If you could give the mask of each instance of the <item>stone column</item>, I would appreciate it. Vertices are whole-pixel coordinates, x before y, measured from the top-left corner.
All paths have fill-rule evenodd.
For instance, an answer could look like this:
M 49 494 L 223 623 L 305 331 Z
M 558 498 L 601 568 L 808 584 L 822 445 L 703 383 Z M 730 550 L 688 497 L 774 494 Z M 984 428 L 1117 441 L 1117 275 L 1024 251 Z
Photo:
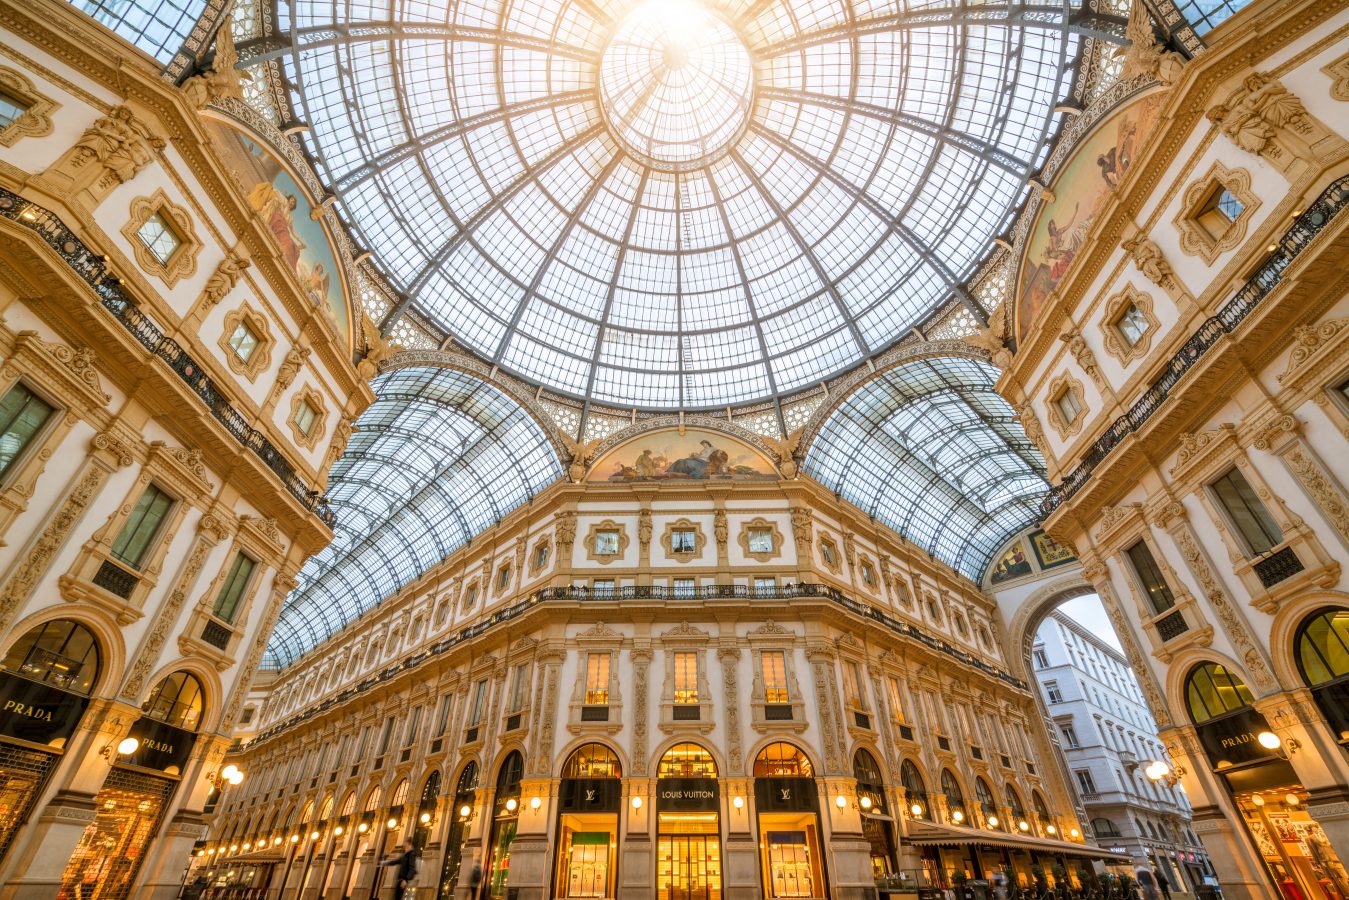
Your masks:
M 629 778 L 624 783 L 623 804 L 619 815 L 621 835 L 620 848 L 618 897 L 623 900 L 648 900 L 652 895 L 655 882 L 653 829 L 655 822 L 655 780 L 650 778 Z M 639 797 L 642 804 L 640 808 L 635 808 L 632 801 Z
M 727 778 L 721 783 L 724 827 L 726 842 L 723 854 L 723 897 L 757 900 L 762 897 L 762 884 L 760 876 L 758 847 L 755 838 L 753 781 L 747 778 Z M 737 796 L 743 799 L 743 805 L 737 808 L 734 801 Z
M 521 807 L 517 823 L 517 833 L 511 847 L 509 889 L 518 892 L 518 900 L 542 900 L 549 896 L 551 873 L 549 862 L 550 842 L 549 838 L 550 824 L 556 817 L 558 780 L 546 777 L 521 780 Z M 536 799 L 540 802 L 536 809 L 533 804 Z
M 856 807 L 855 781 L 850 778 L 825 778 L 819 782 L 821 818 L 826 833 L 821 837 L 828 847 L 825 854 L 832 897 L 842 900 L 864 900 L 874 895 L 874 881 L 870 868 L 870 846 L 862 833 L 860 815 Z M 841 807 L 836 803 L 840 796 L 846 803 Z

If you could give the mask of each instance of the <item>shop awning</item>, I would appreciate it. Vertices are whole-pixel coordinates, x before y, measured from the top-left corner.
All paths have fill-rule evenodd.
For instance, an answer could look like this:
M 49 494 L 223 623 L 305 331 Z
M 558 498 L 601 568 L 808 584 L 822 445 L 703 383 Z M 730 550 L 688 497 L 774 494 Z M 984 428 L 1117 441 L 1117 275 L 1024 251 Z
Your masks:
M 1130 856 L 1085 844 L 962 827 L 910 821 L 907 842 L 917 846 L 941 846 L 974 845 L 998 847 L 1077 857 L 1093 858 L 1122 863 L 1131 862 Z

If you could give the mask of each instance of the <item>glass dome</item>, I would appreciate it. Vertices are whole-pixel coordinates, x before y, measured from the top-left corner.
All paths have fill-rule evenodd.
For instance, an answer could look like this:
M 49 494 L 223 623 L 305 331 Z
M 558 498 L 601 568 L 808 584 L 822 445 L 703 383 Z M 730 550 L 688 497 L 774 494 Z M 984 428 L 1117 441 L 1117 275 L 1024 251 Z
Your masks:
M 626 408 L 716 408 L 798 391 L 880 352 L 943 304 L 984 259 L 1042 161 L 1080 49 L 1072 4 L 1038 7 L 865 2 L 861 0 L 488 0 L 430 4 L 416 0 L 294 0 L 277 8 L 277 35 L 239 51 L 245 65 L 278 60 L 290 85 L 293 116 L 310 127 L 306 140 L 343 216 L 407 301 L 383 325 L 411 305 L 466 346 L 516 375 L 566 394 Z

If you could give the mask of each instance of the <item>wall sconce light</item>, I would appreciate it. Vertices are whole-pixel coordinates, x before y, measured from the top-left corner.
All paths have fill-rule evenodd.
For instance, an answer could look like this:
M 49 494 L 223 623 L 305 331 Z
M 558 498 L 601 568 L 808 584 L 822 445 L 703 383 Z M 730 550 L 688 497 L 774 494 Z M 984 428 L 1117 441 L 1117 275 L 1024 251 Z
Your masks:
M 272 839 L 272 846 L 280 845 L 282 842 L 282 838 L 279 836 L 277 836 Z
M 422 812 L 419 817 L 419 820 L 421 824 L 425 825 L 430 823 L 432 817 L 430 812 Z M 514 809 L 515 800 L 512 800 L 507 803 L 507 809 Z
M 100 753 L 105 759 L 113 760 L 114 751 L 117 756 L 128 756 L 136 752 L 141 743 L 135 738 L 131 737 L 126 737 L 119 742 L 115 747 L 111 744 L 107 745 L 101 749 Z
M 1291 754 L 1297 751 L 1301 745 L 1299 741 L 1295 739 L 1284 740 L 1272 731 L 1265 730 L 1257 734 L 1257 741 L 1264 749 L 1272 751 L 1281 759 L 1287 760 Z
M 365 822 L 360 822 L 357 827 L 358 833 L 364 834 L 368 831 L 369 825 Z
M 391 830 L 397 828 L 399 824 L 397 818 L 391 817 L 387 822 L 387 827 Z
M 291 835 L 290 840 L 291 843 L 297 843 L 301 836 L 297 833 Z
M 472 813 L 472 808 L 470 805 L 466 804 L 460 807 L 459 812 L 461 818 L 468 819 Z
M 639 796 L 633 796 L 631 799 L 631 804 L 634 809 L 640 809 L 642 806 L 642 798 Z
M 1055 825 L 1049 823 L 1045 829 L 1048 834 L 1052 836 L 1057 834 L 1057 829 Z
M 1018 821 L 1018 829 L 1023 832 L 1028 832 L 1030 827 L 1028 822 L 1024 820 Z
M 922 817 L 924 810 L 921 804 L 915 802 L 910 806 L 910 811 L 914 817 Z
M 988 826 L 994 828 L 998 827 L 999 823 L 999 818 L 995 815 L 991 815 L 987 817 L 987 822 Z
M 743 796 L 737 795 L 733 797 L 732 802 L 733 807 L 738 810 L 744 808 L 745 800 Z
M 870 797 L 865 795 L 859 798 L 859 806 L 864 811 L 868 811 L 873 807 L 873 802 Z
M 965 816 L 964 811 L 957 809 L 952 811 L 951 816 L 953 822 L 959 825 L 964 822 Z
M 230 846 L 229 851 L 231 853 L 237 852 L 238 848 L 237 844 Z
M 541 798 L 537 796 L 530 799 L 530 808 L 534 810 L 538 810 L 542 804 Z
M 309 836 L 311 840 L 317 840 L 321 834 L 317 830 L 311 832 Z
M 842 795 L 837 795 L 835 801 L 836 806 L 841 810 L 845 808 L 848 804 L 847 799 Z
M 237 786 L 244 780 L 244 772 L 234 764 L 229 764 L 216 773 L 207 774 L 207 781 L 219 790 L 226 784 Z
M 1177 784 L 1186 771 L 1183 767 L 1178 767 L 1173 770 L 1164 760 L 1156 760 L 1147 766 L 1144 771 L 1146 776 L 1154 782 L 1163 782 L 1172 788 Z
M 1078 828 L 1074 828 L 1070 830 L 1070 836 L 1075 839 L 1080 838 L 1082 834 Z

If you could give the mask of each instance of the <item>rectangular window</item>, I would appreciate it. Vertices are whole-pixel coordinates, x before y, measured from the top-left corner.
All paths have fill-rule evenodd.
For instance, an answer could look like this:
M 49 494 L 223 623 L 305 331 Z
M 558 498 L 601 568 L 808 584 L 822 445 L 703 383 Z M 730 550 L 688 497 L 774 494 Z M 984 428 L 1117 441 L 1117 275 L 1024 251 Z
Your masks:
M 1083 793 L 1090 794 L 1096 793 L 1096 787 L 1090 771 L 1084 770 L 1076 770 L 1074 773 L 1078 783 L 1079 788 Z
M 592 582 L 592 591 L 597 594 L 609 596 L 613 595 L 615 591 L 615 582 L 611 579 L 597 579 Z
M 127 520 L 120 530 L 111 547 L 111 557 L 134 569 L 140 569 L 146 556 L 173 504 L 172 498 L 151 483 L 141 495 Z
M 859 664 L 854 661 L 845 661 L 844 666 L 845 689 L 849 706 L 855 709 L 866 710 L 866 705 L 862 688 L 863 680 Z
M 1046 653 L 1043 648 L 1038 648 L 1033 651 L 1034 666 L 1037 668 L 1044 668 L 1049 665 Z
M 772 553 L 774 549 L 773 533 L 770 528 L 758 527 L 749 529 L 747 541 L 749 552 L 754 553 Z
M 481 723 L 485 709 L 485 705 L 487 689 L 487 679 L 480 679 L 474 684 L 472 701 L 470 711 L 468 726 L 472 727 Z
M 417 737 L 422 713 L 422 706 L 416 706 L 411 711 L 405 731 L 403 743 L 405 747 L 413 745 Z
M 497 587 L 498 592 L 504 592 L 509 586 L 511 581 L 512 569 L 511 565 L 504 565 L 498 570 Z
M 775 577 L 753 577 L 752 584 L 754 592 L 757 596 L 772 596 L 776 593 L 777 582 Z
M 0 88 L 0 127 L 5 127 L 11 125 L 26 113 L 29 106 L 16 97 Z
M 1044 685 L 1048 703 L 1053 704 L 1061 703 L 1063 700 L 1062 694 L 1056 681 L 1046 681 Z
M 1283 541 L 1283 533 L 1242 473 L 1235 467 L 1209 486 L 1245 542 L 1251 555 L 1264 554 Z
M 259 338 L 246 322 L 239 322 L 229 339 L 228 344 L 240 361 L 247 363 L 251 360 L 259 344 Z
M 1132 347 L 1138 343 L 1149 329 L 1147 320 L 1143 313 L 1134 303 L 1130 302 L 1121 310 L 1114 323 L 1116 329 L 1128 346 Z
M 677 554 L 690 554 L 696 552 L 696 534 L 694 530 L 688 529 L 680 529 L 671 532 L 671 552 Z
M 161 264 L 167 265 L 175 253 L 182 244 L 182 240 L 168 219 L 160 211 L 153 212 L 138 231 L 137 236 L 145 246 Z
M 898 722 L 904 722 L 902 692 L 898 677 L 890 676 L 886 680 L 888 698 L 891 706 L 891 714 Z
M 863 582 L 869 587 L 875 587 L 875 575 L 873 567 L 868 562 L 863 562 L 860 567 Z
M 22 383 L 17 383 L 0 400 L 0 477 L 4 476 L 31 440 L 53 413 L 53 407 L 39 398 Z
M 452 696 L 446 695 L 441 698 L 438 710 L 437 717 L 435 736 L 443 736 L 447 729 L 452 706 Z
M 761 664 L 763 675 L 765 691 L 765 702 L 771 704 L 781 704 L 789 702 L 789 698 L 784 651 L 777 650 L 761 652 Z
M 301 400 L 297 406 L 292 420 L 297 430 L 306 437 L 310 436 L 318 418 L 318 411 L 306 400 Z
M 468 587 L 465 593 L 462 607 L 466 610 L 470 609 L 475 605 L 478 594 L 478 584 L 475 582 Z
M 825 563 L 830 566 L 837 565 L 837 555 L 836 550 L 832 542 L 825 541 L 820 544 L 821 555 Z
M 590 652 L 587 657 L 587 665 L 584 702 L 588 705 L 607 705 L 609 696 L 610 666 L 611 653 L 605 652 Z
M 1217 185 L 1197 215 L 1196 220 L 1213 241 L 1221 239 L 1244 210 L 1244 204 L 1223 185 Z
M 534 569 L 543 569 L 548 563 L 550 548 L 549 544 L 542 544 L 536 547 L 534 557 Z
M 1079 741 L 1073 726 L 1069 725 L 1061 726 L 1061 731 L 1066 748 L 1074 749 L 1079 747 Z
M 673 653 L 674 681 L 674 703 L 679 704 L 695 704 L 699 702 L 698 681 L 698 653 L 690 651 L 681 651 Z
M 618 555 L 620 542 L 618 531 L 605 530 L 595 532 L 594 543 L 594 553 L 598 556 L 611 556 Z
M 1126 551 L 1139 582 L 1154 612 L 1159 614 L 1175 606 L 1175 599 L 1146 542 L 1141 540 L 1129 547 Z
M 389 749 L 395 724 L 395 717 L 388 717 L 385 722 L 379 745 L 378 755 L 384 755 Z
M 232 623 L 253 572 L 258 564 L 244 553 L 238 553 L 230 567 L 214 603 L 213 614 L 224 621 Z
M 516 666 L 513 672 L 509 708 L 509 713 L 515 713 L 520 711 L 524 708 L 527 698 L 529 683 L 529 664 L 525 663 Z
M 1065 425 L 1071 425 L 1082 412 L 1082 405 L 1075 391 L 1071 389 L 1065 389 L 1056 397 L 1054 401 Z
M 686 577 L 673 578 L 673 586 L 675 598 L 684 598 L 693 597 L 696 592 L 696 586 L 695 579 Z

